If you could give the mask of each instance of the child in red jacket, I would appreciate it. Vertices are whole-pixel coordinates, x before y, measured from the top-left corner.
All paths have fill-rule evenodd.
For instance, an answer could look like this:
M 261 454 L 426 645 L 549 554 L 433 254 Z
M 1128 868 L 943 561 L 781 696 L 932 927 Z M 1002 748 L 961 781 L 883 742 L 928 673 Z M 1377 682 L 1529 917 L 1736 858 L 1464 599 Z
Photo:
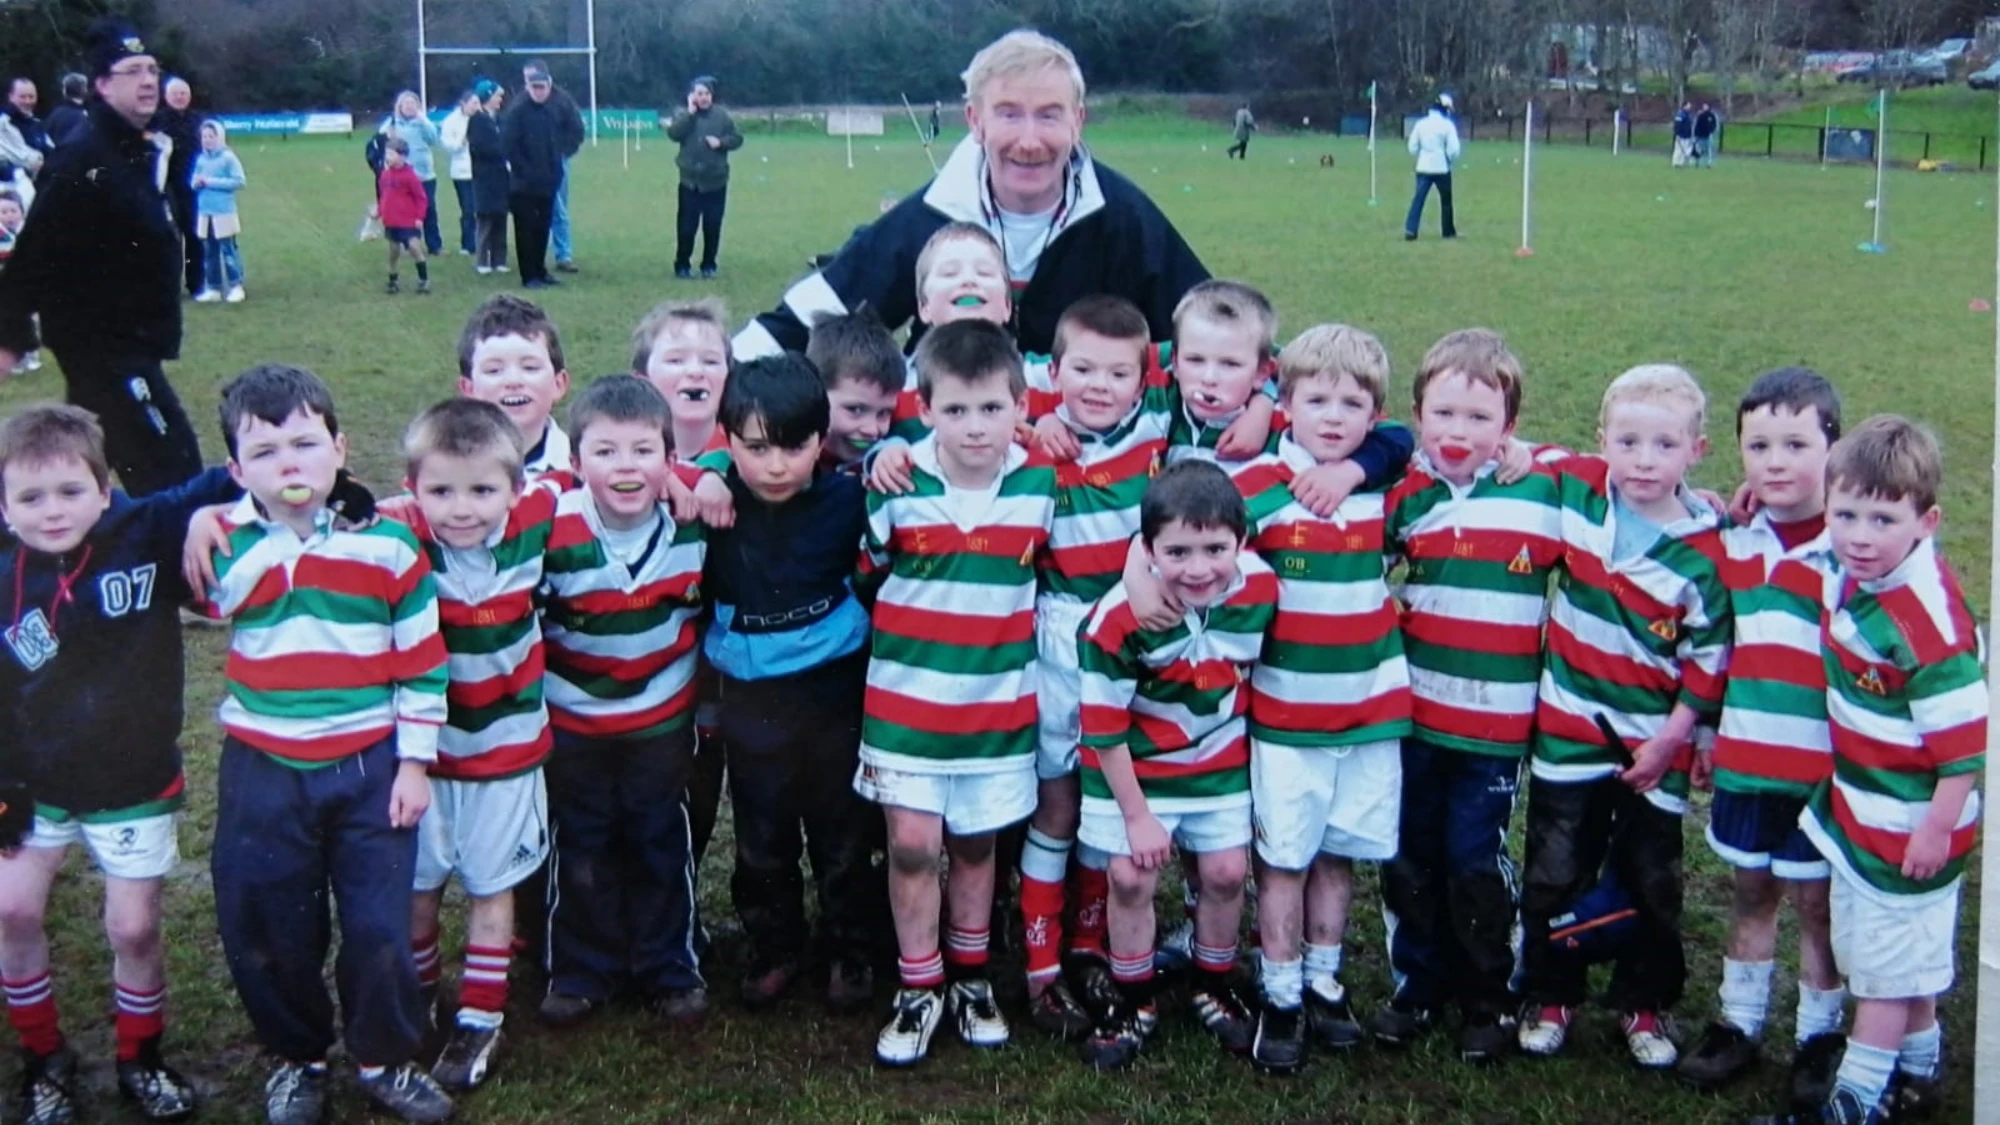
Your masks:
M 385 163 L 378 182 L 379 212 L 389 250 L 389 270 L 386 292 L 393 294 L 400 291 L 397 270 L 401 253 L 407 250 L 414 262 L 418 280 L 417 293 L 430 293 L 430 282 L 421 229 L 429 203 L 422 183 L 408 162 L 408 144 L 402 138 L 390 138 L 385 147 Z

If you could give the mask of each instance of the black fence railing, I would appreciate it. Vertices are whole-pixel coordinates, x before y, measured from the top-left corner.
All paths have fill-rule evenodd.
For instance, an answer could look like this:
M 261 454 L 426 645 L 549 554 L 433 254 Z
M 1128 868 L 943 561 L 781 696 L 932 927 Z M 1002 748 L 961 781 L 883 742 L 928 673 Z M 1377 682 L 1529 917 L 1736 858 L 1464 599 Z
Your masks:
M 1548 116 L 1535 119 L 1536 140 L 1546 143 L 1569 143 L 1610 149 L 1615 126 L 1620 148 L 1669 154 L 1674 141 L 1670 122 L 1634 122 L 1628 119 Z M 1936 161 L 1951 168 L 1983 171 L 2000 167 L 2000 140 L 1984 135 L 1890 129 L 1887 134 L 1887 157 L 1892 164 L 1915 165 L 1923 161 Z M 1819 160 L 1826 151 L 1828 130 L 1825 126 L 1792 123 L 1726 122 L 1718 132 L 1718 155 Z M 1519 141 L 1524 119 L 1508 116 L 1496 118 L 1464 118 L 1456 122 L 1465 141 Z M 1404 136 L 1409 119 L 1396 119 L 1397 136 Z M 1870 126 L 1833 125 L 1835 134 Z

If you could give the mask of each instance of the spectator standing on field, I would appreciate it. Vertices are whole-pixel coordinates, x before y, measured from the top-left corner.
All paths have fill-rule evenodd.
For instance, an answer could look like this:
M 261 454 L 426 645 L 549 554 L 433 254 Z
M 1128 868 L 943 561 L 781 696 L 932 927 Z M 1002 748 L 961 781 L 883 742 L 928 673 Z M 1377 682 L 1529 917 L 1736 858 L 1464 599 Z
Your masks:
M 437 181 L 432 149 L 443 144 L 437 125 L 428 119 L 417 93 L 406 90 L 398 95 L 392 115 L 384 122 L 379 131 L 388 136 L 404 140 L 409 147 L 408 164 L 422 185 L 429 203 L 422 220 L 422 237 L 427 253 L 435 257 L 443 246 L 436 203 Z
M 1411 241 L 1417 239 L 1428 195 L 1435 186 L 1440 200 L 1442 238 L 1451 239 L 1457 237 L 1452 192 L 1452 170 L 1461 154 L 1460 138 L 1450 115 L 1455 103 L 1449 93 L 1440 93 L 1424 116 L 1409 132 L 1408 151 L 1416 160 L 1416 186 L 1405 224 L 1404 240 Z
M 1247 147 L 1251 134 L 1257 127 L 1249 105 L 1245 103 L 1236 110 L 1234 118 L 1234 144 L 1227 150 L 1226 155 L 1247 160 Z
M 439 127 L 441 143 L 449 156 L 449 172 L 459 210 L 459 253 L 472 256 L 476 247 L 476 209 L 474 203 L 473 172 L 467 133 L 471 119 L 481 111 L 480 98 L 473 89 L 468 88 L 460 97 L 458 104 Z
M 23 207 L 31 206 L 34 196 L 34 179 L 39 173 L 51 148 L 44 128 L 33 114 L 37 96 L 34 84 L 26 78 L 15 78 L 10 85 L 4 115 L 0 115 L 0 187 L 10 188 L 21 197 Z
M 510 209 L 514 217 L 517 264 L 524 288 L 548 288 L 561 284 L 548 273 L 547 256 L 555 200 L 563 180 L 563 159 L 574 149 L 565 147 L 572 132 L 559 104 L 554 103 L 552 78 L 546 69 L 532 64 L 525 70 L 527 95 L 506 112 L 500 127 L 510 173 Z
M 86 103 L 89 91 L 89 79 L 80 73 L 64 74 L 61 83 L 63 102 L 50 111 L 44 128 L 53 147 L 67 143 L 71 135 L 86 119 Z
M 1693 132 L 1698 163 L 1705 167 L 1714 166 L 1715 147 L 1719 140 L 1719 116 L 1710 104 L 1704 102 L 1694 120 Z
M 189 111 L 192 99 L 191 87 L 183 78 L 168 76 L 162 88 L 163 102 L 152 125 L 152 129 L 172 139 L 172 149 L 169 155 L 166 189 L 176 226 L 181 231 L 183 250 L 183 281 L 187 292 L 193 296 L 202 286 L 204 268 L 195 225 L 195 198 L 189 179 L 199 144 L 195 118 Z
M 691 278 L 691 257 L 698 226 L 702 236 L 701 276 L 706 279 L 716 276 L 720 234 L 726 204 L 729 173 L 728 154 L 742 146 L 744 140 L 727 111 L 714 102 L 715 78 L 703 74 L 692 82 L 684 110 L 677 112 L 667 127 L 667 135 L 681 146 L 676 161 L 680 177 L 678 197 L 677 238 L 674 273 L 677 278 Z
M 941 101 L 935 99 L 930 114 L 928 143 L 934 145 L 937 141 L 941 131 Z
M 1683 103 L 1673 119 L 1672 127 L 1673 143 L 1671 161 L 1672 167 L 1682 167 L 1689 163 L 1694 154 L 1694 117 L 1691 103 Z
M 159 107 L 161 74 L 156 60 L 130 25 L 106 19 L 91 26 L 86 49 L 95 88 L 87 121 L 55 151 L 44 168 L 39 202 L 0 278 L 0 375 L 12 371 L 21 354 L 35 347 L 34 313 L 41 313 L 41 337 L 60 362 L 70 402 L 96 413 L 105 433 L 107 455 L 129 495 L 145 496 L 189 480 L 203 468 L 197 438 L 162 367 L 179 355 L 182 332 L 180 285 L 183 266 L 182 244 L 164 190 L 168 152 L 147 131 Z
M 26 145 L 45 157 L 53 148 L 45 127 L 37 117 L 38 91 L 34 82 L 26 77 L 15 77 L 9 84 L 6 104 L 3 108 L 8 121 L 20 135 Z
M 507 267 L 507 223 L 509 212 L 510 176 L 498 119 L 506 96 L 504 88 L 489 80 L 481 80 L 474 88 L 474 96 L 480 101 L 480 110 L 469 119 L 467 127 L 467 145 L 472 168 L 474 207 L 477 219 L 475 235 L 475 265 L 478 273 L 504 272 Z
M 571 159 L 578 153 L 587 133 L 578 104 L 567 92 L 551 81 L 550 103 L 555 107 L 563 128 L 562 178 L 554 197 L 551 225 L 550 246 L 558 273 L 578 273 L 578 267 L 574 264 L 569 209 L 569 167 Z M 524 81 L 528 81 L 530 73 L 538 70 L 545 75 L 549 74 L 547 63 L 538 59 L 530 62 L 524 69 Z
M 237 239 L 241 229 L 235 196 L 247 183 L 240 159 L 227 145 L 227 131 L 221 119 L 209 119 L 200 125 L 201 149 L 194 160 L 190 181 L 196 196 L 196 226 L 204 268 L 204 281 L 194 300 L 205 303 L 221 300 L 237 304 L 246 298 L 243 286 L 244 273 Z

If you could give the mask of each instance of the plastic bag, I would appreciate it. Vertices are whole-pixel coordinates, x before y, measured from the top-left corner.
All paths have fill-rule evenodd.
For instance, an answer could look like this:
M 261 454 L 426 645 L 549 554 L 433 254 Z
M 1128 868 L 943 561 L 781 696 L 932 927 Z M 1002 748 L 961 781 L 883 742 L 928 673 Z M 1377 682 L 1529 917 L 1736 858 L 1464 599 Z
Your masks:
M 379 216 L 379 212 L 375 206 L 371 205 L 366 211 L 357 232 L 357 240 L 364 242 L 384 237 L 384 228 Z

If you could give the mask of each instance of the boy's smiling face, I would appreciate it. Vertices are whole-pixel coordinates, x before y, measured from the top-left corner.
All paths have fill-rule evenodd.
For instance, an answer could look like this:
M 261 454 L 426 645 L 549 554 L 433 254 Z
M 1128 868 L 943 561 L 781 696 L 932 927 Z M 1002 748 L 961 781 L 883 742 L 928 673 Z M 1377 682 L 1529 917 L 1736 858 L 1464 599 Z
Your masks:
M 1456 485 L 1469 484 L 1483 466 L 1497 458 L 1504 443 L 1512 436 L 1514 426 L 1507 418 L 1505 394 L 1499 387 L 1476 381 L 1457 371 L 1447 371 L 1433 378 L 1424 390 L 1423 401 L 1418 410 L 1418 438 L 1428 461 L 1445 479 Z
M 889 432 L 898 396 L 896 392 L 885 390 L 868 379 L 841 376 L 827 390 L 831 418 L 825 448 L 837 463 L 846 464 L 860 458 Z
M 460 378 L 460 392 L 468 397 L 495 404 L 506 413 L 530 447 L 543 439 L 554 406 L 566 394 L 569 384 L 568 372 L 554 368 L 545 339 L 510 333 L 483 339 L 473 349 L 470 375 Z
M 629 421 L 595 418 L 575 437 L 577 471 L 590 493 L 605 526 L 618 530 L 642 526 L 653 516 L 661 497 L 668 468 L 669 442 L 658 423 L 640 420 Z
M 926 324 L 934 326 L 964 320 L 978 319 L 1005 326 L 1011 318 L 1011 300 L 1005 262 L 988 242 L 972 237 L 952 238 L 937 246 L 919 293 L 919 318 Z
M 494 456 L 461 457 L 435 453 L 424 458 L 410 487 L 435 539 L 450 548 L 467 549 L 482 546 L 493 533 L 505 525 L 509 513 L 520 498 L 514 474 L 506 463 Z
M 1256 329 L 1245 323 L 1224 323 L 1199 315 L 1187 315 L 1177 327 L 1173 356 L 1174 376 L 1184 402 L 1195 417 L 1204 422 L 1219 421 L 1246 406 L 1262 375 Z
M 235 438 L 235 451 L 228 465 L 232 476 L 261 506 L 270 519 L 300 530 L 311 526 L 328 498 L 347 456 L 344 435 L 331 435 L 325 417 L 301 406 L 277 426 L 249 413 L 240 420 Z
M 0 471 L 0 513 L 21 543 L 29 549 L 52 554 L 64 554 L 81 544 L 111 503 L 108 484 L 100 484 L 89 465 L 80 457 L 64 456 L 37 463 L 17 462 Z
M 668 321 L 655 338 L 643 374 L 666 399 L 676 423 L 691 426 L 714 424 L 728 373 L 728 345 L 719 326 L 702 320 L 677 319 Z
M 1100 433 L 1112 429 L 1128 415 L 1141 398 L 1146 340 L 1117 339 L 1086 330 L 1071 331 L 1064 342 L 1064 353 L 1056 368 L 1055 385 L 1072 421 L 1090 431 Z
M 1227 527 L 1196 527 L 1176 518 L 1168 522 L 1144 548 L 1166 587 L 1187 609 L 1206 608 L 1221 600 L 1236 579 L 1243 541 Z

